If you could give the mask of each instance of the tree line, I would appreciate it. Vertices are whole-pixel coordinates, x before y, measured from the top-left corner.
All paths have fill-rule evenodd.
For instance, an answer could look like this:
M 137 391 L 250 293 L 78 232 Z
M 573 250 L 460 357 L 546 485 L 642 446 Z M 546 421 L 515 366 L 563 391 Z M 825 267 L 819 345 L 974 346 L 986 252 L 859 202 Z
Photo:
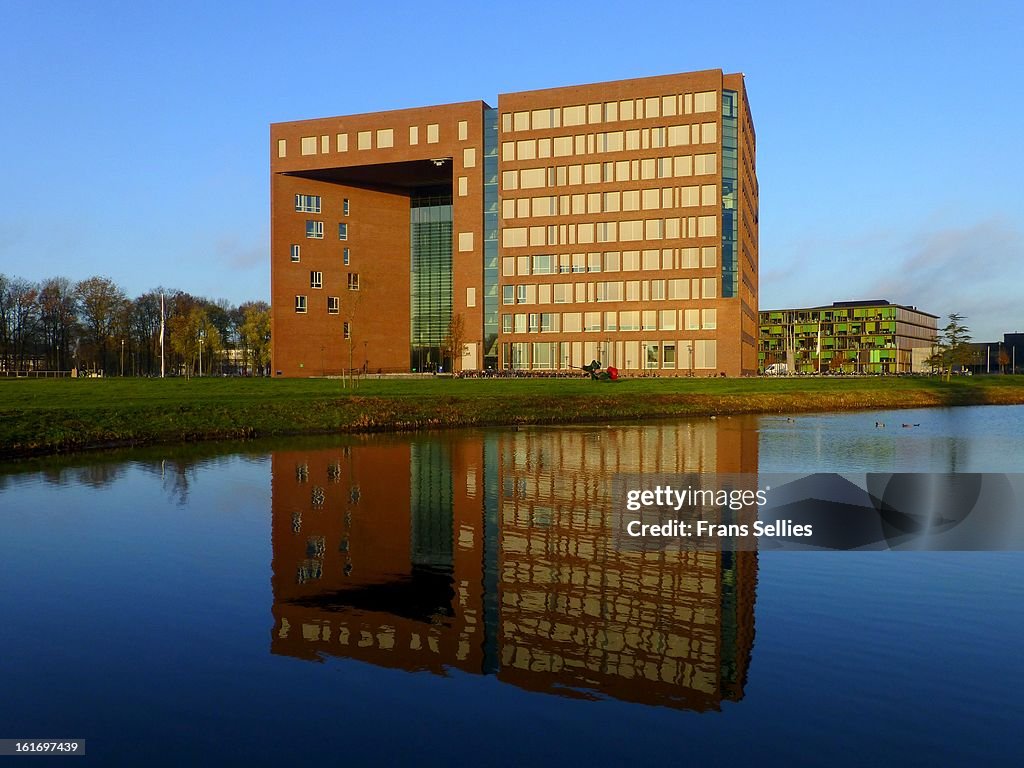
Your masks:
M 39 371 L 71 371 L 120 375 L 155 376 L 161 373 L 161 317 L 163 313 L 165 369 L 168 375 L 217 375 L 223 373 L 261 373 L 269 364 L 270 336 L 270 311 L 267 302 L 255 301 L 233 306 L 229 301 L 198 297 L 177 289 L 156 288 L 132 299 L 112 279 L 98 275 L 76 282 L 60 276 L 37 282 L 0 273 L 0 373 Z

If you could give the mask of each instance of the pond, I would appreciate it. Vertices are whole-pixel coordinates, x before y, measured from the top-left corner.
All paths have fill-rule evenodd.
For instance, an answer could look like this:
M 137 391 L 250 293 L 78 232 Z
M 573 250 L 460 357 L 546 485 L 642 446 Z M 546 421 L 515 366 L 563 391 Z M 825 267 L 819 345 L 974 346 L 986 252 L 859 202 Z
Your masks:
M 703 419 L 630 425 L 502 429 L 155 448 L 6 465 L 0 482 L 0 738 L 86 739 L 88 757 L 102 765 L 267 764 L 390 765 L 642 764 L 682 759 L 712 764 L 861 765 L 1011 764 L 1020 756 L 1023 664 L 1017 649 L 1024 634 L 1024 554 L 1017 552 L 696 552 L 670 548 L 644 553 L 615 546 L 610 478 L 618 473 L 885 472 L 1019 472 L 1024 451 L 1024 406 Z

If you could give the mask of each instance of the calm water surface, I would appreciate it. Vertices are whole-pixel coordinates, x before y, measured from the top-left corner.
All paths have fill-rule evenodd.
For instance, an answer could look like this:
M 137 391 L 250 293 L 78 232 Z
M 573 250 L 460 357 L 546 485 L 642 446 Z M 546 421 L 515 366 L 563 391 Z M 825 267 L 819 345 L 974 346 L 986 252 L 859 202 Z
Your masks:
M 1024 407 L 991 407 L 812 416 L 736 418 L 628 426 L 479 431 L 248 444 L 230 453 L 206 445 L 9 466 L 0 475 L 0 738 L 85 738 L 90 762 L 100 765 L 484 765 L 688 763 L 714 765 L 1019 765 L 1024 711 L 1024 553 L 624 553 L 612 547 L 610 477 L 614 472 L 1024 471 Z

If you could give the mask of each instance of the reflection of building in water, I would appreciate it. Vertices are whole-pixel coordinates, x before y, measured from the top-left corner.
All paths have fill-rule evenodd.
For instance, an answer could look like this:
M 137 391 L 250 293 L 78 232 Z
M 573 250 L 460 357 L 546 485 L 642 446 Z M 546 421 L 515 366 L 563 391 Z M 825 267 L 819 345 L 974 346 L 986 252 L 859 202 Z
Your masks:
M 605 429 L 550 429 L 376 440 L 334 449 L 273 454 L 273 652 L 313 659 L 329 653 L 405 669 L 441 672 L 447 667 L 491 674 L 520 687 L 565 695 L 606 695 L 625 700 L 706 709 L 740 697 L 753 641 L 756 553 L 686 552 L 672 547 L 653 553 L 617 549 L 610 494 L 613 472 L 757 472 L 757 435 L 734 421 Z

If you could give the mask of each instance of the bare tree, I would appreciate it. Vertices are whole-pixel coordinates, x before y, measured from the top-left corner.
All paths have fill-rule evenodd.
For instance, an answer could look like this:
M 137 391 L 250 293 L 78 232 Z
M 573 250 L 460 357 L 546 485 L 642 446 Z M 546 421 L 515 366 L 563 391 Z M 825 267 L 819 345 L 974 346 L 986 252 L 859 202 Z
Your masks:
M 113 359 L 110 354 L 112 341 L 119 332 L 126 332 L 128 302 L 124 291 L 109 278 L 97 276 L 79 282 L 75 290 L 80 309 L 83 331 L 84 351 L 104 373 L 113 371 Z
M 40 317 L 46 352 L 46 367 L 51 370 L 66 370 L 71 368 L 71 352 L 77 332 L 77 321 L 78 307 L 74 288 L 70 280 L 62 277 L 50 278 L 43 282 L 39 295 Z

